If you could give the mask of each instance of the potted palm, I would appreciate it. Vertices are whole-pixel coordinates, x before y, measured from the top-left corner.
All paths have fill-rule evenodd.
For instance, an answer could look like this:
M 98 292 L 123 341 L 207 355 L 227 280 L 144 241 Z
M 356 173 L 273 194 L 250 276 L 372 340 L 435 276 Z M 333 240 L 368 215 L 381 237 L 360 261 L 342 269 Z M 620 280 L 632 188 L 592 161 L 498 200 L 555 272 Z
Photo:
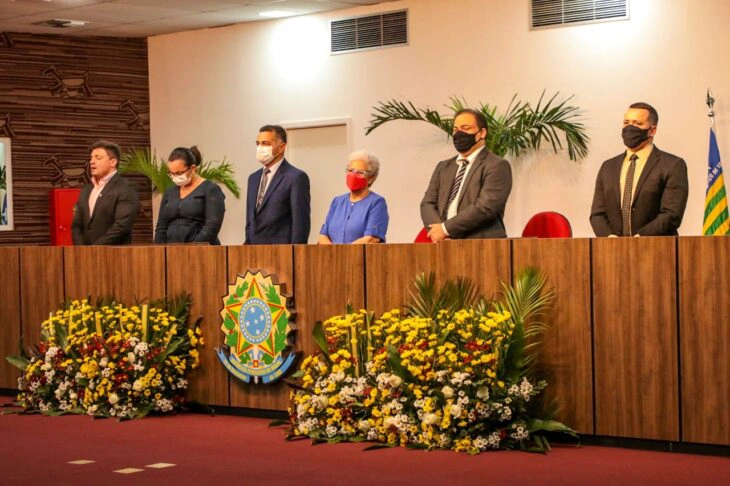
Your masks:
M 152 184 L 154 192 L 161 194 L 174 185 L 169 176 L 165 163 L 149 148 L 134 148 L 123 153 L 118 169 L 120 173 L 139 174 L 148 178 Z M 198 167 L 197 171 L 200 176 L 227 188 L 236 198 L 240 198 L 240 189 L 234 177 L 233 166 L 225 158 L 221 161 L 205 161 Z
M 501 157 L 508 155 L 518 157 L 528 150 L 538 150 L 544 142 L 548 142 L 556 153 L 565 147 L 571 160 L 577 161 L 587 156 L 589 139 L 578 108 L 569 104 L 572 97 L 557 102 L 558 92 L 546 100 L 544 91 L 534 106 L 528 102 L 517 100 L 515 94 L 504 113 L 498 113 L 497 107 L 489 104 L 480 103 L 478 108 L 486 118 L 488 126 L 486 145 L 490 151 Z M 415 120 L 427 122 L 443 130 L 449 138 L 452 134 L 453 122 L 453 114 L 462 109 L 470 106 L 465 100 L 457 97 L 450 97 L 450 104 L 445 105 L 452 114 L 443 115 L 429 108 L 418 108 L 411 101 L 388 100 L 375 106 L 369 124 L 366 128 L 366 135 L 387 122 L 398 120 Z

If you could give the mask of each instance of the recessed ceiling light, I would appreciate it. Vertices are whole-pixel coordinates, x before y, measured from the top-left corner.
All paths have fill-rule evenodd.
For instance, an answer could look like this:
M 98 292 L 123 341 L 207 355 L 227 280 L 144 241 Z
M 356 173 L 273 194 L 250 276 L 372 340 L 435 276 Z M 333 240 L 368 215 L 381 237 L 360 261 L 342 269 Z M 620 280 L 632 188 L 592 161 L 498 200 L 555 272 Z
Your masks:
M 296 13 L 291 11 L 279 10 L 272 10 L 268 11 L 264 11 L 259 13 L 258 15 L 263 17 L 272 18 L 279 18 L 291 16 L 296 15 Z

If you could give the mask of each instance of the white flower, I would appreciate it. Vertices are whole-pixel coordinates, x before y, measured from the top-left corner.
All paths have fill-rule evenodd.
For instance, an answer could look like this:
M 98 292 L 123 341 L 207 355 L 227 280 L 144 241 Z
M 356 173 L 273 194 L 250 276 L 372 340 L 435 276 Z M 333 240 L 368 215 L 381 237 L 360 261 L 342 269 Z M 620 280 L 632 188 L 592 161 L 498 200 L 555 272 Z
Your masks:
M 344 371 L 341 370 L 333 374 L 332 375 L 334 381 L 339 382 L 343 381 L 345 377 L 345 375 Z
M 135 354 L 132 352 L 128 352 L 127 357 L 130 363 L 134 363 L 136 358 Z
M 450 398 L 454 395 L 454 391 L 450 386 L 446 385 L 441 390 L 445 398 Z
M 69 395 L 70 399 L 72 400 L 76 400 L 78 397 L 76 393 L 75 392 L 71 392 Z
M 398 375 L 392 374 L 394 375 L 391 375 L 388 381 L 391 387 L 395 388 L 401 385 L 402 381 L 402 380 Z
M 326 433 L 328 437 L 333 437 L 336 435 L 337 431 L 337 427 L 333 425 L 328 425 L 326 428 Z
M 143 385 L 141 381 L 142 380 L 137 379 L 133 384 L 133 390 L 137 391 L 141 391 L 143 389 Z
M 108 399 L 109 403 L 113 405 L 119 402 L 119 396 L 115 393 L 113 392 L 109 394 Z
M 433 425 L 439 422 L 439 417 L 434 413 L 426 413 L 423 418 L 423 423 L 427 425 Z
M 312 400 L 316 408 L 320 410 L 324 409 L 328 406 L 329 402 L 329 398 L 323 395 L 319 395 L 312 398 Z
M 99 362 L 99 363 L 101 367 L 105 367 L 107 366 L 109 361 L 108 357 L 104 356 Z
M 462 406 L 460 405 L 452 405 L 450 411 L 451 415 L 458 418 L 461 415 L 462 411 Z
M 485 386 L 479 386 L 476 392 L 477 399 L 478 398 L 482 400 L 488 400 L 489 398 L 489 391 L 487 387 Z
M 366 420 L 360 420 L 358 423 L 358 428 L 362 431 L 367 433 L 371 428 L 371 424 Z

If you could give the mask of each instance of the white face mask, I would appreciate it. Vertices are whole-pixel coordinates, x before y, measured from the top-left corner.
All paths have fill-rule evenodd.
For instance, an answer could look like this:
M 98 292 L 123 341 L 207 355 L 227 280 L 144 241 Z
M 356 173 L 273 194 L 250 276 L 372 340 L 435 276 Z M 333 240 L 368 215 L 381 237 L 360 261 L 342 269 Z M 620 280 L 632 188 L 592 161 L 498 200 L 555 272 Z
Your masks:
M 262 164 L 266 165 L 274 159 L 273 150 L 271 146 L 258 145 L 256 149 L 256 156 L 258 161 Z
M 181 187 L 186 185 L 190 183 L 190 178 L 187 173 L 176 175 L 171 175 L 171 179 L 177 186 Z

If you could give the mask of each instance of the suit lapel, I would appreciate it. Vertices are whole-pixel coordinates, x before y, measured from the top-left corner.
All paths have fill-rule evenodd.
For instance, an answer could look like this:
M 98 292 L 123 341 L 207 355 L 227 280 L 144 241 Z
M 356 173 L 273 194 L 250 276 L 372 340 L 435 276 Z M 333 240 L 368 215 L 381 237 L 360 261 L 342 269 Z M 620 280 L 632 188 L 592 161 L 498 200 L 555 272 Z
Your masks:
M 486 159 L 490 153 L 486 147 L 482 149 L 482 150 L 472 165 L 473 165 L 468 171 L 465 179 L 462 184 L 462 187 L 457 204 L 457 208 L 459 207 L 468 187 L 471 180 L 477 172 L 477 171 L 481 170 L 481 166 L 485 164 Z
M 612 186 L 612 190 L 620 208 L 622 203 L 621 184 L 621 168 L 624 160 L 626 156 L 626 151 L 620 155 L 615 157 L 608 167 L 609 171 L 608 176 L 609 181 L 613 181 Z
M 441 213 L 448 210 L 446 206 L 457 171 L 456 157 L 449 159 L 441 175 L 439 194 L 438 209 L 439 207 Z
M 105 205 L 105 201 L 109 199 L 109 195 L 113 192 L 113 187 L 116 183 L 120 174 L 116 173 L 112 177 L 103 188 L 98 196 L 95 204 L 93 213 L 90 213 L 89 221 L 91 222 L 98 213 L 101 208 Z M 89 193 L 89 197 L 90 199 L 91 190 Z M 86 202 L 88 203 L 88 197 Z M 87 205 L 87 211 L 88 209 L 88 204 Z
M 284 177 L 287 170 L 289 166 L 288 162 L 284 159 L 272 179 L 268 184 L 264 198 L 261 204 L 257 210 L 257 213 L 260 212 L 265 205 Z M 259 186 L 260 184 L 260 177 L 259 179 Z
M 650 172 L 656 167 L 660 159 L 660 151 L 655 145 L 651 152 L 643 169 L 636 187 L 634 193 L 632 203 L 636 200 L 636 198 L 644 183 L 648 177 Z

